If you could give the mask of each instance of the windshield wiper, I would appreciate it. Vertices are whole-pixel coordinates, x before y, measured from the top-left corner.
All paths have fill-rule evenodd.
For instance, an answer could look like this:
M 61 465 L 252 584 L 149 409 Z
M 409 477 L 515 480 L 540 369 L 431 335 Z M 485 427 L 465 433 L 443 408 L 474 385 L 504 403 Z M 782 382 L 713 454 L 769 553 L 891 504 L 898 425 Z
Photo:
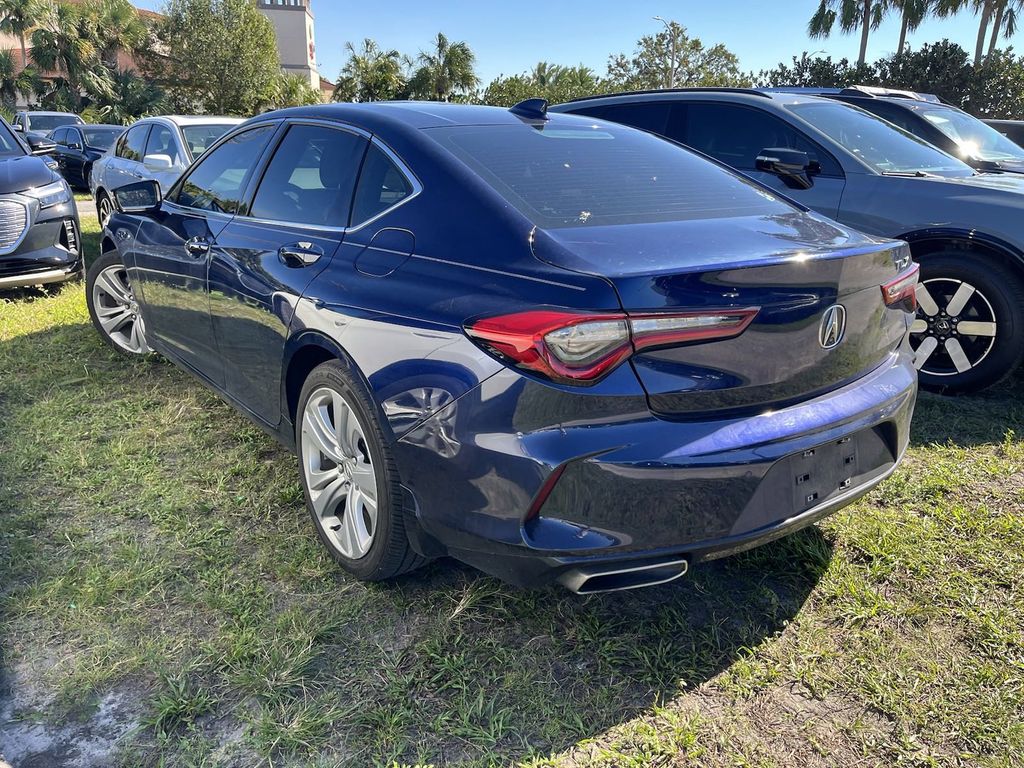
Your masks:
M 919 170 L 914 171 L 881 171 L 882 175 L 887 176 L 893 176 L 911 178 L 942 178 L 934 174 Z

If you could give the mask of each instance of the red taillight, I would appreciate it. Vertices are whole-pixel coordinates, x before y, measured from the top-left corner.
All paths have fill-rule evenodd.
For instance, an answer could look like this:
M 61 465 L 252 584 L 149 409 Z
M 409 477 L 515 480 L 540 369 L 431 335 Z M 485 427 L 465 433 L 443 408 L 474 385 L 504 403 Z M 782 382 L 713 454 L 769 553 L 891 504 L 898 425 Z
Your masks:
M 584 314 L 552 310 L 534 310 L 481 319 L 467 326 L 466 333 L 484 347 L 520 367 L 540 373 L 554 380 L 572 383 L 594 383 L 629 357 L 636 350 L 737 336 L 750 324 L 758 310 L 749 308 L 736 310 L 712 310 L 696 312 L 645 314 L 607 313 Z
M 919 278 L 920 266 L 913 263 L 909 268 L 892 280 L 882 285 L 881 289 L 884 301 L 887 306 L 895 306 L 903 304 L 907 311 L 915 312 L 917 308 L 916 289 Z

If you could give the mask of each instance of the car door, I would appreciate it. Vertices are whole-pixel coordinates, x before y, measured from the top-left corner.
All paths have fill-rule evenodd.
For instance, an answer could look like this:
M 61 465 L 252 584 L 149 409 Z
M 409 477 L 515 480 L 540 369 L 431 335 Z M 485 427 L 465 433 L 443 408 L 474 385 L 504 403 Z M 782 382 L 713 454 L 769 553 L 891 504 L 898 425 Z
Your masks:
M 63 157 L 61 172 L 70 184 L 80 187 L 88 186 L 88 180 L 83 173 L 87 159 L 84 138 L 80 130 L 74 127 L 62 128 L 65 132 L 63 142 L 58 142 L 59 148 L 58 165 Z
M 237 215 L 217 238 L 218 245 L 211 262 L 209 281 L 213 324 L 225 365 L 226 390 L 234 399 L 270 426 L 280 421 L 280 384 L 284 347 L 296 303 L 312 279 L 330 263 L 346 233 L 355 185 L 369 139 L 365 135 L 337 124 L 299 121 L 286 124 L 244 214 Z
M 151 125 L 147 123 L 141 123 L 132 127 L 119 139 L 115 148 L 114 155 L 107 164 L 103 182 L 111 192 L 117 188 L 144 178 L 142 161 Z
M 208 276 L 211 259 L 219 253 L 218 237 L 238 210 L 246 188 L 274 132 L 274 126 L 263 125 L 237 134 L 219 145 L 173 188 L 157 213 L 145 217 L 135 237 L 132 270 L 134 284 L 141 298 L 147 338 L 157 350 L 182 363 L 220 388 L 224 383 L 224 362 L 218 349 L 210 315 Z
M 823 148 L 785 120 L 764 110 L 741 104 L 714 102 L 675 102 L 665 134 L 736 169 L 809 208 L 832 218 L 838 217 L 846 180 L 840 164 Z M 811 160 L 819 163 L 820 171 L 810 175 L 813 183 L 807 190 L 788 186 L 778 175 L 757 170 L 756 159 L 763 149 L 785 148 L 806 152 Z
M 67 137 L 68 129 L 62 127 L 54 130 L 50 135 L 50 139 L 56 144 L 52 156 L 57 165 L 59 171 L 65 179 L 69 178 L 67 169 L 68 163 L 68 156 Z
M 165 192 L 172 186 L 187 165 L 183 160 L 183 156 L 174 130 L 170 127 L 161 123 L 154 123 L 150 132 L 143 158 L 144 172 L 147 177 L 157 180 Z M 167 157 L 171 164 L 171 168 L 157 168 L 146 161 L 157 156 Z

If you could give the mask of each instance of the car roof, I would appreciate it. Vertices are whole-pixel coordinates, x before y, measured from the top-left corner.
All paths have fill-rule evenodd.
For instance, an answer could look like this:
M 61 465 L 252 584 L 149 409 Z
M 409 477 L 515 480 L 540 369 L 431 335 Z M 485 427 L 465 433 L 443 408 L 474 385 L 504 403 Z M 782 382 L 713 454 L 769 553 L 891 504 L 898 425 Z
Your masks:
M 143 118 L 137 121 L 136 124 L 141 123 L 157 122 L 161 121 L 179 126 L 198 125 L 225 124 L 239 124 L 244 122 L 245 118 L 226 116 L 220 116 L 202 115 L 198 116 L 176 115 L 160 115 Z
M 451 126 L 510 125 L 521 125 L 526 118 L 517 117 L 508 108 L 420 101 L 390 101 L 367 103 L 335 103 L 292 108 L 268 112 L 253 119 L 255 121 L 278 118 L 313 118 L 338 120 L 364 126 L 371 130 L 392 128 L 396 129 L 409 128 L 420 129 Z
M 111 129 L 126 130 L 126 126 L 114 124 L 103 124 L 85 123 L 87 124 L 76 126 L 65 126 L 71 128 L 94 128 Z
M 683 101 L 706 100 L 711 96 L 716 100 L 752 104 L 763 106 L 767 103 L 783 104 L 818 103 L 829 99 L 800 93 L 778 92 L 756 89 L 700 87 L 623 92 L 614 94 L 591 96 L 573 100 L 552 108 L 556 111 L 570 111 L 584 105 L 596 105 L 618 103 L 631 103 L 647 101 Z

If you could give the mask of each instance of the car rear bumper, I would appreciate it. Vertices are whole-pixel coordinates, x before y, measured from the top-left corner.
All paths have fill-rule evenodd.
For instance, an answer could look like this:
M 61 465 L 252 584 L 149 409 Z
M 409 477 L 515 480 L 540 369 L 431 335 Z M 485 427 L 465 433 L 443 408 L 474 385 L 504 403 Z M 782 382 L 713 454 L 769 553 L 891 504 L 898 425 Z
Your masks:
M 629 570 L 641 567 L 662 582 L 691 564 L 756 546 L 805 527 L 854 501 L 894 471 L 906 449 L 916 396 L 916 375 L 909 352 L 901 351 L 866 376 L 824 395 L 771 412 L 703 421 L 668 421 L 643 412 L 605 420 L 561 421 L 531 432 L 473 433 L 474 412 L 487 404 L 461 401 L 463 412 L 437 414 L 399 441 L 400 470 L 410 492 L 415 545 L 429 555 L 441 550 L 496 576 L 531 587 L 555 580 L 585 592 L 585 584 L 643 586 L 644 573 Z M 446 431 L 434 419 L 448 419 L 447 445 L 457 445 L 456 456 L 429 464 L 435 476 L 429 483 L 413 466 L 421 466 L 431 439 Z M 590 577 L 619 569 L 634 575 L 593 581 Z

